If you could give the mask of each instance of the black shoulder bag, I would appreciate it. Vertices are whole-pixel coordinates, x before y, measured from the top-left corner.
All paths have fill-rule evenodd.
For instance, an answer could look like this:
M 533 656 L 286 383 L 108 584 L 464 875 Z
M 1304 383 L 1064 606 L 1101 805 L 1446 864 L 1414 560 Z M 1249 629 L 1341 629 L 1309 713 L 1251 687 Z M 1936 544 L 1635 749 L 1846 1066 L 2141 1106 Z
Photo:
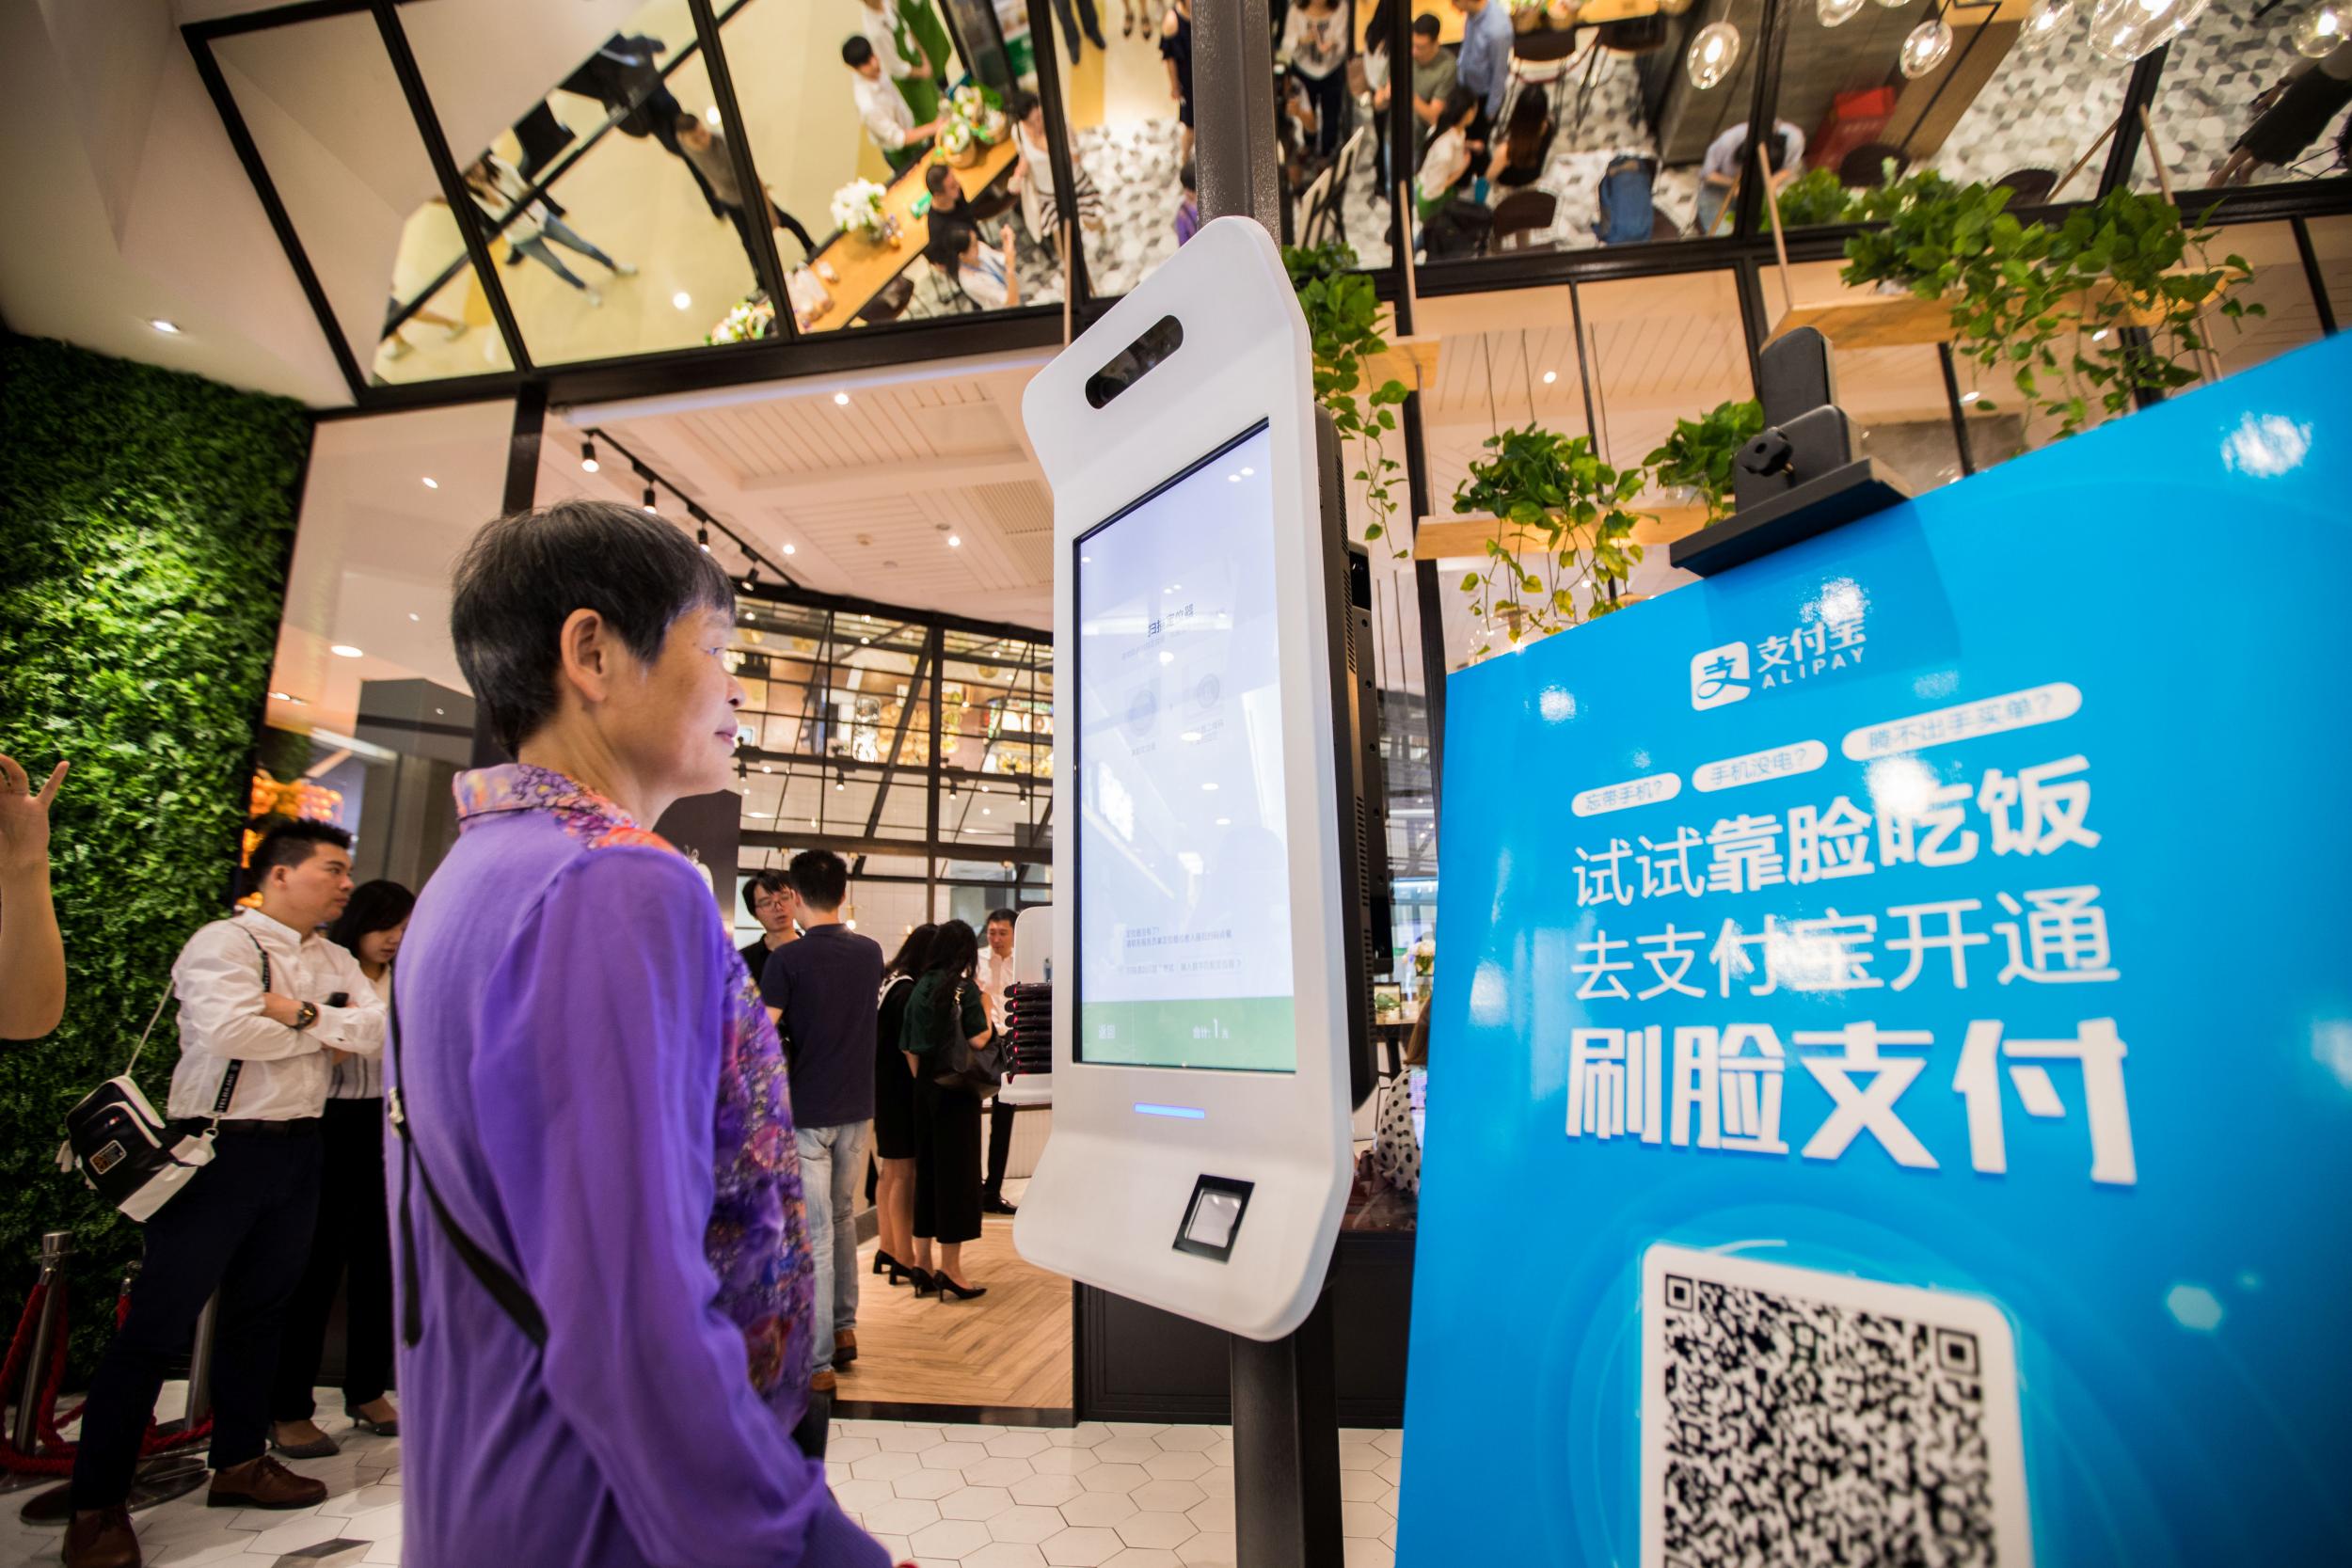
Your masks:
M 417 1346 L 423 1331 L 414 1226 L 410 1214 L 410 1197 L 417 1185 L 422 1185 L 439 1227 L 469 1272 L 534 1347 L 544 1352 L 548 1335 L 546 1319 L 527 1288 L 456 1225 L 438 1196 L 409 1132 L 398 1062 L 397 977 L 388 1001 L 386 1050 L 394 1081 L 387 1092 L 388 1117 L 401 1144 L 404 1178 L 400 1207 L 404 1282 L 403 1335 L 406 1345 Z

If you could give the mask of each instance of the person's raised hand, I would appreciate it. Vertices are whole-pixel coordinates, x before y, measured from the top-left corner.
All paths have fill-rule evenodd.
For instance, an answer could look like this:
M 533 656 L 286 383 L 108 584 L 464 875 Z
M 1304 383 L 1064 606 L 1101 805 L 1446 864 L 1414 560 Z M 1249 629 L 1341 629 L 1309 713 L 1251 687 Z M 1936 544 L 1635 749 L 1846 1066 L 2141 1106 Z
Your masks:
M 1013 230 L 1009 223 L 1000 225 L 1000 246 L 1007 254 L 1010 254 L 1013 246 Z
M 0 873 L 28 871 L 47 864 L 50 832 L 49 808 L 69 768 L 65 761 L 57 763 L 44 784 L 35 792 L 24 768 L 11 758 L 0 753 Z

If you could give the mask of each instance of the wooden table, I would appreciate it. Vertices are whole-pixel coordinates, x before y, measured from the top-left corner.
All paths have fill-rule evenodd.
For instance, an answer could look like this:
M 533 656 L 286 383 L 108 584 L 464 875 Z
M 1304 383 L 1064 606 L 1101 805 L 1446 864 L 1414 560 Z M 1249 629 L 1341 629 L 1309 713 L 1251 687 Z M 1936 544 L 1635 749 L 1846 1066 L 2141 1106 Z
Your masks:
M 838 232 L 810 261 L 828 263 L 837 276 L 828 279 L 818 275 L 834 303 L 808 327 L 813 333 L 835 329 L 846 325 L 924 251 L 930 237 L 928 216 L 915 214 L 913 204 L 927 191 L 926 171 L 931 163 L 946 161 L 936 148 L 904 170 L 886 189 L 882 204 L 884 214 L 897 217 L 901 230 L 896 245 L 876 242 L 861 233 Z M 981 157 L 969 166 L 952 168 L 966 202 L 976 198 L 1011 167 L 1017 157 L 1015 135 L 1009 127 L 1005 139 L 983 150 Z M 983 235 L 983 244 L 993 244 L 993 236 Z

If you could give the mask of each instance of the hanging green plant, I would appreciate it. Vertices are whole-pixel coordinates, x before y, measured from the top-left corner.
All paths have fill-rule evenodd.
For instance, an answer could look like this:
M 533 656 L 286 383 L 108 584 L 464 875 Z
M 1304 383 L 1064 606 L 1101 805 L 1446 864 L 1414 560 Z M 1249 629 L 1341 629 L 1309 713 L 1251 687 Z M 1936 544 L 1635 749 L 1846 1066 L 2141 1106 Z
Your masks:
M 1710 524 L 1729 515 L 1734 460 L 1740 449 L 1763 430 L 1761 405 L 1756 399 L 1724 402 L 1696 420 L 1678 420 L 1667 440 L 1644 458 L 1654 483 L 1662 488 L 1688 488 L 1704 506 Z
M 2202 318 L 2208 306 L 2233 323 L 2264 313 L 2264 307 L 2232 297 L 2228 292 L 2252 276 L 2246 261 L 2234 253 L 2209 266 L 2205 250 L 2213 236 L 2201 217 L 2192 229 L 2163 198 L 2119 189 L 2070 213 L 2056 229 L 2007 213 L 2007 188 L 1958 184 L 1922 171 L 1862 195 L 1856 215 L 1869 226 L 1848 239 L 1842 279 L 1850 285 L 1895 282 L 1919 297 L 1949 300 L 1953 348 L 1988 370 L 2007 374 L 2029 408 L 2058 420 L 2058 436 L 2072 435 L 2088 423 L 2094 404 L 2111 418 L 2131 411 L 2141 394 L 2171 392 L 2198 379 L 2187 360 L 2210 350 Z
M 1456 514 L 1494 515 L 1496 531 L 1486 544 L 1487 565 L 1462 578 L 1460 590 L 1472 597 L 1470 612 L 1488 624 L 1499 622 L 1511 644 L 1565 628 L 1616 610 L 1623 586 L 1645 551 L 1631 540 L 1638 517 L 1626 505 L 1644 486 L 1646 476 L 1642 467 L 1617 468 L 1600 459 L 1589 436 L 1568 437 L 1534 424 L 1502 431 L 1483 443 L 1491 456 L 1474 460 L 1453 499 Z M 1581 613 L 1575 589 L 1586 589 Z M 1539 556 L 1538 569 L 1529 570 L 1525 561 Z
M 1368 543 L 1391 535 L 1398 504 L 1394 489 L 1403 467 L 1387 453 L 1384 437 L 1398 428 L 1397 411 L 1409 390 L 1393 377 L 1366 391 L 1367 366 L 1390 346 L 1379 326 L 1380 305 L 1372 277 L 1355 270 L 1357 254 L 1342 241 L 1314 247 L 1283 247 L 1283 260 L 1311 334 L 1315 393 L 1318 404 L 1329 412 L 1346 451 L 1354 483 L 1360 483 L 1370 518 L 1362 538 Z

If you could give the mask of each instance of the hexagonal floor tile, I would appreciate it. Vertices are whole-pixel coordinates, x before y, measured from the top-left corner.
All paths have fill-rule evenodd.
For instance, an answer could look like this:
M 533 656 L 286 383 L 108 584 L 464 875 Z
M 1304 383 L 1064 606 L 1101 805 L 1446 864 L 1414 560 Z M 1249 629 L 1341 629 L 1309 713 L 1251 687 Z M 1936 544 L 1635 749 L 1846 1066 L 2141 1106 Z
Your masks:
M 883 1431 L 876 1435 L 875 1440 L 883 1452 L 919 1452 L 945 1441 L 944 1435 L 938 1428 L 926 1426 L 904 1426 Z
M 876 1479 L 860 1480 L 854 1479 L 831 1488 L 834 1498 L 844 1510 L 858 1512 L 891 1501 L 896 1497 L 891 1481 Z
M 1229 1436 L 1221 1436 L 1208 1449 L 1203 1450 L 1214 1465 L 1230 1467 L 1236 1461 L 1233 1446 Z
M 1053 1446 L 1047 1432 L 1033 1429 L 1009 1431 L 986 1442 L 984 1446 L 992 1456 L 1010 1458 L 1026 1458 L 1041 1452 Z
M 988 1457 L 984 1447 L 977 1443 L 946 1441 L 922 1450 L 920 1456 L 921 1462 L 926 1468 L 959 1470 L 967 1464 L 977 1464 Z
M 964 1556 L 961 1560 L 961 1568 L 1046 1568 L 1046 1560 L 1035 1544 L 996 1541 Z
M 1074 1477 L 1064 1475 L 1035 1475 L 1015 1483 L 1009 1489 L 1016 1504 L 1054 1507 L 1085 1494 Z
M 1094 1447 L 1093 1450 L 1099 1462 L 1140 1464 L 1164 1452 L 1150 1436 L 1120 1434 Z
M 851 1463 L 850 1469 L 852 1477 L 862 1480 L 893 1481 L 921 1468 L 919 1457 L 912 1452 L 878 1452 Z
M 959 1473 L 952 1470 L 917 1469 L 890 1482 L 895 1496 L 901 1497 L 922 1498 L 934 1501 L 961 1488 L 965 1484 Z
M 1030 1457 L 1027 1461 L 1035 1472 L 1042 1474 L 1077 1475 L 1096 1466 L 1097 1462 L 1091 1449 L 1081 1447 L 1053 1447 Z
M 1393 1568 L 1394 1557 L 1392 1549 L 1375 1539 L 1350 1538 L 1343 1541 L 1343 1562 L 1346 1568 Z
M 1341 1474 L 1341 1495 L 1343 1500 L 1363 1501 L 1375 1501 L 1391 1487 L 1373 1469 L 1343 1470 Z
M 1041 1543 L 1062 1530 L 1068 1523 L 1056 1507 L 1017 1504 L 994 1514 L 986 1521 L 993 1538 L 1000 1542 L 1022 1543 Z
M 1389 1429 L 1381 1431 L 1373 1440 L 1373 1445 L 1386 1454 L 1401 1458 L 1403 1450 L 1404 1434 L 1401 1429 Z
M 1026 1459 L 1007 1457 L 989 1457 L 961 1467 L 964 1480 L 971 1484 L 1007 1487 L 1036 1473 Z
M 1388 1456 L 1368 1443 L 1359 1443 L 1343 1440 L 1339 1449 L 1339 1463 L 1343 1470 L 1375 1470 Z
M 1173 1548 L 1199 1532 L 1184 1514 L 1165 1512 L 1140 1513 L 1112 1527 L 1129 1546 Z
M 1401 1457 L 1385 1457 L 1375 1468 L 1375 1473 L 1392 1485 L 1401 1484 L 1402 1467 Z
M 871 1437 L 844 1435 L 829 1438 L 825 1457 L 829 1462 L 837 1461 L 846 1464 L 880 1451 L 879 1444 Z
M 1202 1531 L 1175 1548 L 1179 1560 L 1190 1568 L 1237 1568 L 1237 1542 L 1234 1533 Z
M 1181 1513 L 1205 1500 L 1207 1496 L 1203 1489 L 1189 1481 L 1154 1481 L 1134 1490 L 1129 1496 L 1140 1511 Z
M 1234 1500 L 1229 1492 L 1222 1496 L 1215 1496 L 1186 1511 L 1187 1516 L 1199 1530 L 1210 1533 L 1223 1532 L 1230 1533 L 1235 1529 Z
M 1106 1528 L 1070 1528 L 1041 1543 L 1041 1552 L 1048 1563 L 1059 1568 L 1097 1568 L 1126 1547 L 1114 1531 Z
M 1073 1526 L 1095 1527 L 1109 1526 L 1133 1515 L 1136 1510 L 1131 1498 L 1123 1493 L 1083 1494 L 1060 1505 L 1060 1510 L 1066 1521 Z
M 1193 1481 L 1214 1467 L 1202 1451 L 1163 1451 L 1145 1461 L 1144 1469 L 1156 1480 Z
M 1182 1568 L 1181 1560 L 1171 1549 L 1129 1547 L 1108 1560 L 1104 1568 Z
M 1206 1426 L 1171 1426 L 1155 1434 L 1153 1440 L 1160 1449 L 1168 1452 L 1204 1452 L 1219 1440 L 1216 1430 Z
M 1051 1446 L 1057 1447 L 1089 1449 L 1112 1436 L 1111 1428 L 1104 1422 L 1080 1422 L 1069 1428 L 1045 1429 Z
M 951 1519 L 985 1520 L 1014 1506 L 1009 1493 L 1002 1488 L 967 1485 L 940 1498 L 940 1507 L 943 1516 Z
M 1392 1517 L 1375 1503 L 1344 1500 L 1342 1505 L 1343 1536 L 1349 1538 L 1375 1539 L 1392 1523 Z
M 1089 1492 L 1130 1492 L 1149 1482 L 1151 1479 L 1139 1465 L 1101 1463 L 1078 1474 L 1078 1479 L 1082 1487 Z
M 972 1520 L 942 1520 L 912 1533 L 909 1544 L 919 1558 L 960 1559 L 990 1544 L 990 1537 L 984 1525 Z
M 938 1522 L 941 1517 L 935 1504 L 928 1499 L 895 1498 L 893 1500 L 861 1512 L 862 1522 L 869 1531 L 909 1534 Z

